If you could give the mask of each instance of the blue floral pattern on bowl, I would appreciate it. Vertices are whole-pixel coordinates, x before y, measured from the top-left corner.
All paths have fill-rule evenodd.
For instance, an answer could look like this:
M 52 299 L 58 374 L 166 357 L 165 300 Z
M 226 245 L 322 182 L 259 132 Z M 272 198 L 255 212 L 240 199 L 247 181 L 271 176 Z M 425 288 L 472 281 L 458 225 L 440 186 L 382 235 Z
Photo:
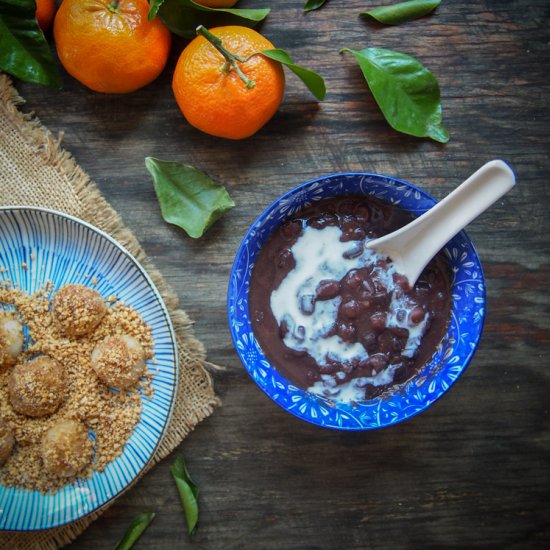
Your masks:
M 472 357 L 482 334 L 485 309 L 485 284 L 481 263 L 471 242 L 463 230 L 443 248 L 452 270 L 452 313 L 447 333 L 429 361 L 413 378 L 381 397 L 356 404 L 348 404 L 329 400 L 307 392 L 293 384 L 271 365 L 254 336 L 249 315 L 248 300 L 249 283 L 256 256 L 274 229 L 293 214 L 319 200 L 342 195 L 367 195 L 407 210 L 417 217 L 435 205 L 436 200 L 424 191 L 408 183 L 390 177 L 366 173 L 343 173 L 323 177 L 307 182 L 291 190 L 269 206 L 252 225 L 239 247 L 230 277 L 228 292 L 228 313 L 230 329 L 237 353 L 252 379 L 273 401 L 289 412 L 304 420 L 323 427 L 346 430 L 366 430 L 388 426 L 407 419 L 423 411 L 447 391 L 465 369 Z

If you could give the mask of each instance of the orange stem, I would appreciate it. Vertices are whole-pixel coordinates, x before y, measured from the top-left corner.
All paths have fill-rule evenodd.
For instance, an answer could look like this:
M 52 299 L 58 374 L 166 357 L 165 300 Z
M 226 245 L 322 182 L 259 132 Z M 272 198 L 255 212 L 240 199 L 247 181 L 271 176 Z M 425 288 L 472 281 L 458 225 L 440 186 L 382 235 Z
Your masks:
M 225 67 L 228 67 L 224 70 L 228 71 L 232 68 L 236 71 L 238 75 L 245 84 L 247 88 L 253 88 L 255 85 L 255 81 L 248 78 L 242 71 L 237 63 L 238 62 L 244 63 L 248 60 L 227 50 L 223 45 L 221 39 L 215 36 L 202 25 L 199 25 L 196 29 L 196 33 L 203 36 L 205 38 L 219 51 L 226 61 Z

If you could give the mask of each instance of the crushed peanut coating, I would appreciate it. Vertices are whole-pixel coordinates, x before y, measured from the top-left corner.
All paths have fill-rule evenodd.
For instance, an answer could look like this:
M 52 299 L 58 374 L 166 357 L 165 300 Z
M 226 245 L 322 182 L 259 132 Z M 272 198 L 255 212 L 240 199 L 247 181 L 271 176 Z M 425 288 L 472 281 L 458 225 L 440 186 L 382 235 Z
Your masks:
M 8 486 L 17 486 L 44 492 L 53 492 L 81 477 L 88 476 L 95 470 L 101 471 L 122 452 L 141 416 L 142 395 L 149 395 L 152 389 L 150 385 L 151 378 L 145 367 L 142 380 L 125 390 L 113 391 L 100 381 L 91 366 L 91 353 L 98 343 L 113 335 L 128 335 L 137 341 L 143 350 L 145 361 L 153 356 L 152 330 L 134 309 L 117 301 L 110 303 L 95 330 L 76 339 L 70 337 L 60 328 L 52 313 L 52 286 L 48 285 L 33 295 L 6 285 L 0 285 L 0 304 L 14 307 L 18 317 L 28 330 L 28 344 L 17 360 L 21 363 L 36 356 L 47 356 L 62 365 L 66 376 L 67 391 L 65 399 L 53 414 L 41 417 L 30 417 L 15 411 L 10 402 L 8 385 L 12 367 L 0 371 L 0 419 L 13 434 L 15 445 L 0 472 L 0 482 Z M 93 459 L 87 461 L 78 472 L 79 463 L 68 462 L 66 478 L 46 467 L 47 454 L 44 449 L 45 434 L 58 423 L 69 419 L 80 422 L 93 438 Z M 75 471 L 69 472 L 69 466 Z
M 0 419 L 0 467 L 6 461 L 10 454 L 15 443 L 15 441 L 12 430 L 8 427 L 2 419 Z
M 88 334 L 94 330 L 101 321 L 107 310 L 107 306 L 98 291 L 83 285 L 72 284 L 68 284 L 59 289 L 54 296 L 53 303 L 53 312 L 55 320 L 62 332 L 69 337 L 76 338 Z
M 40 356 L 26 362 L 20 363 L 11 369 L 8 381 L 8 390 L 10 402 L 14 411 L 27 416 L 38 417 L 51 414 L 56 411 L 65 399 L 67 391 L 67 382 L 64 368 L 55 360 L 46 356 Z

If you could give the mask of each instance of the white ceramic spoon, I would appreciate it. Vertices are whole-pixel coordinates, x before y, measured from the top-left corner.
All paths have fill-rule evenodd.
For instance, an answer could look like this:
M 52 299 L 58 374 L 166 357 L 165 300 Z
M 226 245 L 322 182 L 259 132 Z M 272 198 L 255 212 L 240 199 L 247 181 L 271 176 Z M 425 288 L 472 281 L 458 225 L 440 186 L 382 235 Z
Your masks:
M 411 286 L 415 283 L 425 266 L 446 243 L 475 218 L 487 209 L 515 185 L 515 176 L 509 166 L 501 160 L 493 160 L 484 165 L 447 196 L 425 213 L 402 228 L 380 238 L 369 241 L 365 246 L 384 256 L 391 258 L 398 272 L 406 276 Z

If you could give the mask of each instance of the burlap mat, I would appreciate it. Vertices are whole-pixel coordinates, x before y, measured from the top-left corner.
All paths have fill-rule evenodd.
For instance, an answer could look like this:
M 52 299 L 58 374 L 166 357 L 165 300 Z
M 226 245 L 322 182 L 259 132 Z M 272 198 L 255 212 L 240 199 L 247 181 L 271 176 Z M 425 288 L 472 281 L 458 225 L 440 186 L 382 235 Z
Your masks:
M 179 382 L 172 419 L 151 466 L 169 454 L 201 420 L 211 414 L 218 403 L 210 376 L 205 369 L 205 352 L 201 343 L 194 337 L 190 320 L 184 311 L 178 308 L 178 299 L 147 257 L 135 237 L 123 224 L 118 215 L 101 195 L 89 177 L 61 147 L 58 140 L 32 116 L 21 113 L 17 107 L 23 103 L 6 74 L 0 74 L 0 205 L 24 205 L 45 207 L 64 212 L 84 220 L 107 232 L 133 254 L 146 270 L 162 295 L 170 314 L 176 332 L 179 358 Z M 53 550 L 69 543 L 88 527 L 105 508 L 66 526 L 45 531 L 26 533 L 0 532 L 0 548 L 33 550 Z

